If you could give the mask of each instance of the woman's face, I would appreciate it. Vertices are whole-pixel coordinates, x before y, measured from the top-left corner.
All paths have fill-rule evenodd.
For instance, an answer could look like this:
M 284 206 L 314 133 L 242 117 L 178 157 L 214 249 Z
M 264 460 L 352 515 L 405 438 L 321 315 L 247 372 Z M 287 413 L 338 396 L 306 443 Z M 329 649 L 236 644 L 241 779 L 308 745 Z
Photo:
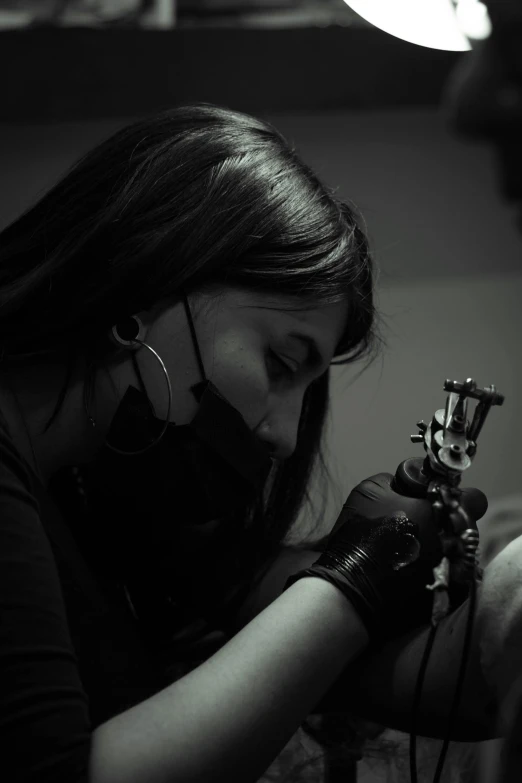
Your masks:
M 348 302 L 296 311 L 287 308 L 299 306 L 298 300 L 227 287 L 218 294 L 206 295 L 199 304 L 190 296 L 189 303 L 206 376 L 243 416 L 248 426 L 272 449 L 274 459 L 290 458 L 295 448 L 304 394 L 311 383 L 327 370 L 345 327 L 348 311 Z M 139 314 L 146 332 L 142 339 L 156 351 L 166 366 L 172 389 L 171 421 L 180 424 L 190 423 L 199 405 L 189 388 L 202 380 L 183 301 Z M 148 350 L 141 348 L 136 356 L 148 395 L 158 418 L 165 419 L 167 415 L 168 393 L 165 376 L 156 358 Z M 129 353 L 117 365 L 109 368 L 112 390 L 107 385 L 102 392 L 104 422 L 108 425 L 129 383 L 140 388 Z M 306 344 L 306 339 L 316 346 L 316 352 Z M 97 387 L 94 411 L 100 395 Z

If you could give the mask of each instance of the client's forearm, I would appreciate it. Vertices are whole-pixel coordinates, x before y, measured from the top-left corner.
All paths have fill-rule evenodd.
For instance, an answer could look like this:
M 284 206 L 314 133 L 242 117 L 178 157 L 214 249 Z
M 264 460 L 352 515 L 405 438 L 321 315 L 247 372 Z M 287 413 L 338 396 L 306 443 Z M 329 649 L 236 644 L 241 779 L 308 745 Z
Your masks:
M 515 686 L 522 676 L 522 535 L 508 544 L 485 568 L 482 589 L 482 595 L 477 614 L 477 630 L 480 640 L 480 656 L 485 678 L 500 708 L 499 723 L 503 720 L 504 706 L 509 713 L 509 697 Z
M 317 705 L 313 712 L 346 711 L 401 732 L 410 732 L 413 727 L 412 709 L 418 673 L 429 633 L 429 628 L 423 628 L 392 641 L 373 653 L 367 651 L 356 661 L 348 666 Z M 422 737 L 445 738 L 459 672 L 469 603 L 465 604 L 440 623 L 422 688 L 422 697 L 415 724 L 415 730 Z M 498 736 L 496 721 L 496 704 L 482 672 L 479 646 L 475 635 L 466 669 L 466 674 L 459 707 L 451 736 L 452 740 L 464 742 L 478 742 Z

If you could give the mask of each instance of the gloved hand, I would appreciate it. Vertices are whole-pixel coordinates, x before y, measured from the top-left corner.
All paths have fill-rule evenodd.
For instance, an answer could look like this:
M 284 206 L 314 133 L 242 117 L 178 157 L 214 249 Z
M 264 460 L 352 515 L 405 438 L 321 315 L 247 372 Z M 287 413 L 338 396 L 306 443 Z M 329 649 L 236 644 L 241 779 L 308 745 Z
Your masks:
M 417 626 L 430 623 L 433 595 L 425 586 L 433 582 L 432 568 L 443 558 L 438 532 L 434 524 L 431 503 L 427 498 L 411 498 L 397 493 L 390 486 L 393 479 L 392 474 L 382 473 L 361 482 L 349 495 L 331 532 L 324 552 L 310 568 L 291 576 L 286 587 L 305 574 L 319 576 L 335 584 L 349 599 L 367 627 L 370 637 L 374 641 L 392 637 Z M 474 524 L 487 510 L 487 499 L 478 489 L 463 490 L 461 502 Z M 460 594 L 450 589 L 450 599 L 455 607 L 455 598 L 461 603 L 466 596 L 460 586 Z
M 355 487 L 348 497 L 331 534 L 354 514 L 361 515 L 369 519 L 391 514 L 397 509 L 401 509 L 409 519 L 417 523 L 419 531 L 418 535 L 421 546 L 419 558 L 406 570 L 397 574 L 396 589 L 406 592 L 411 588 L 407 599 L 408 611 L 396 619 L 396 631 L 401 632 L 430 621 L 433 598 L 433 592 L 426 590 L 425 585 L 433 583 L 433 567 L 439 564 L 443 555 L 439 533 L 434 524 L 431 501 L 427 497 L 419 498 L 400 494 L 391 487 L 395 477 L 388 473 L 379 473 L 365 480 Z M 476 522 L 486 513 L 488 505 L 486 496 L 477 488 L 462 488 L 460 503 L 470 518 L 470 527 L 477 529 Z M 468 597 L 469 585 L 452 583 L 449 590 L 450 606 L 453 611 Z M 419 586 L 412 590 L 414 584 Z

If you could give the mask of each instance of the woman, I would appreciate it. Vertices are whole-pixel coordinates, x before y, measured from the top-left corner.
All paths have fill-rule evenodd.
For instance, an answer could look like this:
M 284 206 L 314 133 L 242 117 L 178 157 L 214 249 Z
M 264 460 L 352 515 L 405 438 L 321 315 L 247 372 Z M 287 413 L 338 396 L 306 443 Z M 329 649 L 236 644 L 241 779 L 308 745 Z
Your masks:
M 439 554 L 427 502 L 395 496 L 385 473 L 376 483 L 384 498 L 368 500 L 364 484 L 353 491 L 329 537 L 289 552 L 281 547 L 307 495 L 307 483 L 317 460 L 328 398 L 328 368 L 335 356 L 351 362 L 370 352 L 375 343 L 371 264 L 366 239 L 352 208 L 334 198 L 271 125 L 243 114 L 201 104 L 166 111 L 123 129 L 89 153 L 35 205 L 0 234 L 0 305 L 1 347 L 0 420 L 1 584 L 2 758 L 13 780 L 119 782 L 256 780 L 352 661 L 403 631 L 428 625 L 430 608 L 424 588 Z M 482 514 L 480 492 L 466 496 L 474 520 Z M 186 651 L 203 634 L 212 640 L 193 657 Z M 75 479 L 80 479 L 84 503 L 79 507 Z

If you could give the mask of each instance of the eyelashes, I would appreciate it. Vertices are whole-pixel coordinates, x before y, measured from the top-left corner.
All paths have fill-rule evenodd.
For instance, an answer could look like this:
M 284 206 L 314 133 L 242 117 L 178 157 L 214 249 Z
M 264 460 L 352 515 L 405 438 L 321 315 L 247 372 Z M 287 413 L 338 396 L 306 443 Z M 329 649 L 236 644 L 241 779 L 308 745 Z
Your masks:
M 295 375 L 299 368 L 295 368 L 285 361 L 275 352 L 271 349 L 269 349 L 269 355 L 271 359 L 272 364 L 276 365 L 278 369 L 276 373 L 279 377 L 284 376 L 290 377 Z

